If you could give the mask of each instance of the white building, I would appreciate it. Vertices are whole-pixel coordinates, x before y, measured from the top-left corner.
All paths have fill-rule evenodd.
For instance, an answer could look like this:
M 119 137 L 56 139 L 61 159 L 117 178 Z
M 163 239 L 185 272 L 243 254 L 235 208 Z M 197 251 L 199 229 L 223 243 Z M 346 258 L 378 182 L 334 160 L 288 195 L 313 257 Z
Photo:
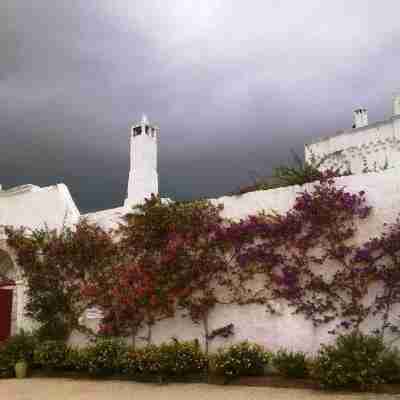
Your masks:
M 60 229 L 64 225 L 74 225 L 83 217 L 87 218 L 90 222 L 94 222 L 105 228 L 111 228 L 117 224 L 121 216 L 128 212 L 136 204 L 143 203 L 145 198 L 149 198 L 152 193 L 158 195 L 157 150 L 157 145 L 159 129 L 150 123 L 144 115 L 141 122 L 132 126 L 130 133 L 130 169 L 127 196 L 123 205 L 117 208 L 81 215 L 73 200 L 67 187 L 63 183 L 43 188 L 32 185 L 25 185 L 5 190 L 0 185 L 0 227 L 5 226 L 24 227 L 31 229 L 43 228 L 46 226 L 51 229 Z M 13 253 L 7 246 L 4 231 L 0 228 L 0 340 L 16 332 L 19 328 L 24 327 L 27 322 L 24 318 L 23 308 L 24 304 L 24 285 Z
M 393 99 L 392 115 L 389 119 L 373 123 L 368 123 L 368 117 L 367 110 L 363 108 L 356 109 L 353 113 L 353 127 L 350 129 L 342 130 L 331 136 L 317 140 L 305 146 L 305 157 L 307 161 L 313 161 L 320 164 L 320 169 L 326 169 L 331 168 L 335 169 L 340 168 L 342 171 L 349 170 L 354 174 L 366 172 L 378 171 L 400 165 L 400 95 L 396 95 Z
M 365 159 L 370 169 L 390 166 L 386 171 L 341 177 L 337 179 L 338 184 L 354 192 L 365 190 L 368 202 L 374 209 L 373 215 L 366 221 L 362 221 L 354 244 L 360 244 L 382 232 L 385 223 L 394 222 L 400 211 L 400 186 L 398 182 L 400 167 L 400 97 L 395 98 L 393 115 L 389 120 L 369 125 L 366 110 L 360 108 L 354 115 L 354 128 L 306 146 L 306 159 L 323 160 L 322 169 L 329 166 L 351 168 L 353 172 L 363 172 Z M 81 216 L 66 187 L 61 184 L 44 188 L 29 185 L 7 190 L 0 190 L 0 225 L 25 226 L 29 228 L 43 227 L 46 223 L 50 228 L 60 228 L 65 224 L 76 224 L 82 216 L 106 228 L 114 227 L 131 206 L 158 191 L 157 162 L 157 145 L 158 129 L 143 118 L 140 124 L 134 125 L 131 131 L 131 164 L 126 201 L 120 207 Z M 296 315 L 283 304 L 278 304 L 280 311 L 277 315 L 268 315 L 263 305 L 251 304 L 246 306 L 232 305 L 218 305 L 210 316 L 209 329 L 213 330 L 231 323 L 236 327 L 233 341 L 250 340 L 264 345 L 271 350 L 282 348 L 315 352 L 321 344 L 331 341 L 333 337 L 328 332 L 335 324 L 316 328 L 301 315 Z M 30 328 L 29 321 L 24 316 L 24 283 L 20 278 L 14 254 L 8 249 L 4 235 L 0 239 L 0 276 L 7 276 L 7 280 L 0 281 L 0 340 L 21 328 Z M 284 213 L 291 209 L 299 192 L 312 189 L 313 183 L 302 187 L 294 186 L 247 193 L 241 196 L 227 196 L 210 200 L 215 204 L 223 204 L 222 217 L 238 220 L 262 211 Z M 202 339 L 202 326 L 193 324 L 189 319 L 176 314 L 174 318 L 164 320 L 154 327 L 152 335 L 155 343 L 169 340 L 174 337 L 180 340 Z M 211 344 L 213 349 L 225 343 L 221 338 Z M 366 328 L 374 330 L 376 321 L 370 321 Z M 86 319 L 98 317 L 92 313 Z M 75 343 L 82 343 L 78 335 Z

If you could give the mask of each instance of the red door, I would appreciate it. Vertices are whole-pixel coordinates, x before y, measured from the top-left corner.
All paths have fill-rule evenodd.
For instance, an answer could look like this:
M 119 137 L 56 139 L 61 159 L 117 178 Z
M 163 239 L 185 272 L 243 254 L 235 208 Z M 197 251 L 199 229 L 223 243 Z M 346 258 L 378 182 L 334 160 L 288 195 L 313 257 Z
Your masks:
M 12 297 L 13 291 L 10 289 L 0 289 L 0 342 L 6 339 L 10 336 L 11 328 L 11 321 L 12 301 Z

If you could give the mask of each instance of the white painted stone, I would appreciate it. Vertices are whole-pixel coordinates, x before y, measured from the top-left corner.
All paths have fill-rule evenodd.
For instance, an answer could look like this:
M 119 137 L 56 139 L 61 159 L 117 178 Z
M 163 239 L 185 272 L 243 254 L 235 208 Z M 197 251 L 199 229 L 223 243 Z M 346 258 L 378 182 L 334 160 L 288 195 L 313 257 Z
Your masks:
M 158 195 L 157 149 L 157 144 L 159 132 L 158 127 L 150 124 L 146 116 L 143 116 L 141 123 L 135 125 L 131 128 L 130 147 L 130 169 L 128 187 L 128 196 L 124 204 L 125 207 L 129 207 L 143 203 L 145 198 L 150 198 L 151 194 Z
M 122 217 L 128 212 L 128 208 L 124 207 L 118 207 L 116 208 L 85 214 L 81 216 L 84 218 L 90 223 L 96 224 L 106 230 L 118 229 L 118 224 L 122 222 Z
M 80 214 L 67 188 L 64 184 L 62 184 L 41 188 L 37 186 L 27 185 L 0 191 L 0 226 L 9 225 L 16 227 L 24 226 L 31 229 L 49 227 L 49 229 L 57 229 L 62 228 L 63 224 L 72 225 L 76 224 L 80 218 Z
M 368 171 L 378 171 L 388 168 L 400 166 L 400 114 L 392 117 L 386 121 L 378 122 L 357 128 L 344 130 L 330 137 L 317 140 L 312 143 L 305 146 L 305 159 L 310 162 L 322 162 L 319 169 L 324 170 L 330 168 L 339 168 L 343 171 L 349 169 L 355 174 L 359 174 Z

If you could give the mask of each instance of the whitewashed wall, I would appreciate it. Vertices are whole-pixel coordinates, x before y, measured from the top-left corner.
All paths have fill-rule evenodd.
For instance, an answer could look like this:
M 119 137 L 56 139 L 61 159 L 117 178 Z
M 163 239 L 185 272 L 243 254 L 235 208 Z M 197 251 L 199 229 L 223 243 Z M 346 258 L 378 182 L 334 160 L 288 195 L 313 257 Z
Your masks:
M 67 187 L 63 184 L 56 185 L 42 188 L 37 186 L 30 185 L 26 185 L 7 190 L 0 190 L 0 226 L 5 225 L 10 225 L 16 227 L 22 226 L 33 229 L 47 226 L 51 229 L 60 229 L 64 224 L 76 224 L 80 217 L 80 214 L 73 200 Z
M 234 324 L 235 335 L 229 340 L 216 339 L 212 342 L 211 349 L 215 349 L 223 344 L 245 340 L 249 340 L 260 343 L 273 350 L 282 347 L 310 352 L 315 352 L 321 343 L 330 342 L 333 338 L 328 332 L 334 324 L 315 328 L 300 315 L 292 315 L 291 311 L 283 304 L 279 304 L 281 315 L 272 316 L 266 312 L 265 307 L 256 305 L 238 306 L 217 306 L 210 316 L 210 331 L 232 323 Z M 373 213 L 368 219 L 361 222 L 359 226 L 359 232 L 355 241 L 361 243 L 378 234 L 382 231 L 384 222 L 394 222 L 400 211 L 400 169 L 392 169 L 383 172 L 337 178 L 336 183 L 339 187 L 344 186 L 351 192 L 365 191 L 369 204 L 373 206 Z M 296 186 L 266 191 L 259 191 L 237 196 L 224 197 L 211 200 L 216 204 L 222 203 L 224 207 L 223 216 L 238 220 L 262 210 L 284 213 L 293 206 L 297 194 L 306 188 L 311 189 L 311 184 L 303 187 Z M 188 319 L 176 317 L 172 319 L 162 321 L 153 327 L 153 342 L 158 343 L 169 340 L 173 337 L 180 339 L 192 339 L 197 338 L 203 341 L 203 330 L 201 326 L 196 326 Z M 83 337 L 75 335 L 70 342 L 77 344 L 82 344 Z M 376 326 L 372 320 L 366 327 L 367 331 Z M 143 331 L 140 335 L 145 336 L 147 332 Z M 89 322 L 93 325 L 94 321 Z
M 42 188 L 37 186 L 27 185 L 17 187 L 7 190 L 0 190 L 0 249 L 6 252 L 11 258 L 14 264 L 15 268 L 12 279 L 15 279 L 16 284 L 13 288 L 12 322 L 11 329 L 12 335 L 21 329 L 29 330 L 35 328 L 35 323 L 24 315 L 24 306 L 26 302 L 26 287 L 24 282 L 20 276 L 20 272 L 16 263 L 16 258 L 11 249 L 7 247 L 5 234 L 1 226 L 9 225 L 16 227 L 24 227 L 32 229 L 43 228 L 46 226 L 50 229 L 60 229 L 65 224 L 69 226 L 76 224 L 79 220 L 80 214 L 73 200 L 67 187 L 63 184 L 60 184 Z
M 305 146 L 305 154 L 306 160 L 310 161 L 313 154 L 318 162 L 327 157 L 321 166 L 323 169 L 334 168 L 350 169 L 354 173 L 362 173 L 366 167 L 370 171 L 374 170 L 378 171 L 386 166 L 391 167 L 400 166 L 400 116 L 394 116 L 386 121 L 374 123 L 364 127 L 342 131 L 333 136 L 315 141 L 315 142 Z

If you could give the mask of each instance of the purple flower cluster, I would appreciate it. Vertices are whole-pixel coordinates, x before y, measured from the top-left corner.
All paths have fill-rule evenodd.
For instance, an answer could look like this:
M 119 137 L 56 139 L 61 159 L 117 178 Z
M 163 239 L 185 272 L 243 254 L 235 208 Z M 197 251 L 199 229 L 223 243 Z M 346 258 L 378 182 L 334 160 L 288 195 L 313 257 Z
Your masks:
M 362 262 L 369 262 L 371 259 L 371 253 L 369 249 L 365 247 L 362 248 L 357 250 L 353 258 L 353 262 L 355 263 Z

